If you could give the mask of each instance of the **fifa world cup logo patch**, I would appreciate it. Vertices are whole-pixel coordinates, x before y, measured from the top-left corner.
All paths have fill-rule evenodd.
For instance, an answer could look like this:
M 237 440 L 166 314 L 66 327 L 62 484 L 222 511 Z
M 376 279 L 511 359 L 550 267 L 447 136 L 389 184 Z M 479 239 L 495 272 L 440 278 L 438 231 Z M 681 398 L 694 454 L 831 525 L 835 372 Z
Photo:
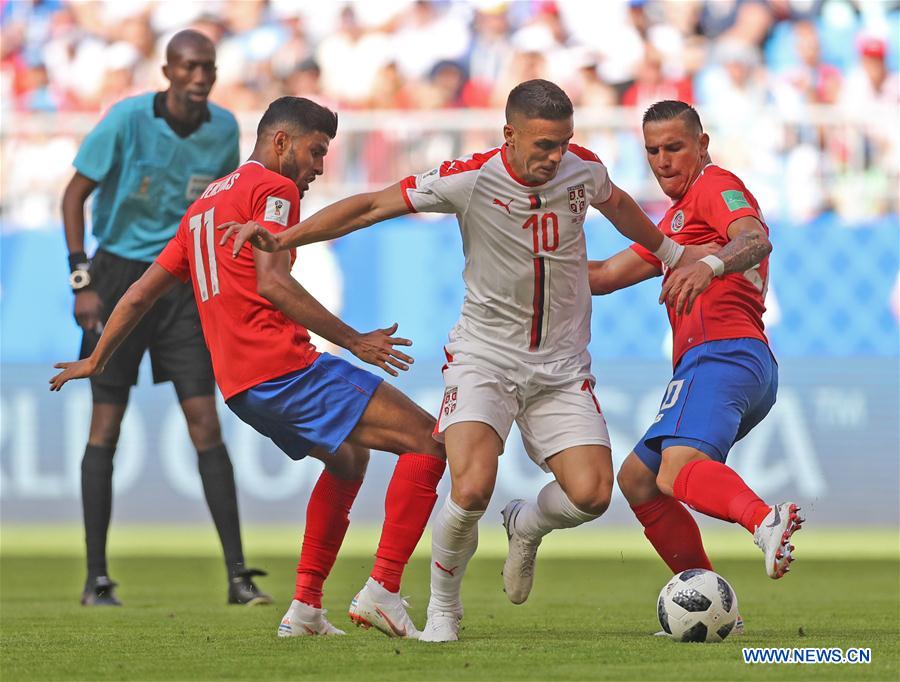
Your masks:
M 457 406 L 457 402 L 458 386 L 448 386 L 445 390 L 441 408 L 441 414 L 444 416 L 449 416 L 454 412 Z
M 288 221 L 288 217 L 291 206 L 291 202 L 283 198 L 270 195 L 267 199 L 264 220 L 274 222 L 286 226 Z
M 567 190 L 569 206 L 571 212 L 576 215 L 580 215 L 584 213 L 586 209 L 586 204 L 585 187 L 583 183 L 578 185 L 568 187 Z

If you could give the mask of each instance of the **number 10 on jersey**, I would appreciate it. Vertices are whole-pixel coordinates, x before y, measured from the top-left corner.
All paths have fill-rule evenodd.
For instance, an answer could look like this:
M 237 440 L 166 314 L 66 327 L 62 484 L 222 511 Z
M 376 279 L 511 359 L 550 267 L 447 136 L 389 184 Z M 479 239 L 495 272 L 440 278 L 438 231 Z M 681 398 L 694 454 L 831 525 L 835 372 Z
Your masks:
M 541 214 L 540 218 L 535 214 L 530 215 L 522 226 L 523 229 L 531 229 L 533 238 L 533 251 L 536 255 L 542 252 L 552 252 L 557 249 L 559 242 L 559 237 L 558 216 L 553 212 Z
M 202 302 L 208 301 L 211 291 L 213 296 L 219 294 L 219 285 L 215 249 L 214 208 L 210 208 L 202 214 L 193 215 L 189 221 L 189 227 L 192 234 L 195 260 L 195 268 L 199 293 Z M 207 282 L 207 278 L 201 244 L 201 234 L 204 230 L 207 250 L 207 260 L 209 272 L 209 286 Z

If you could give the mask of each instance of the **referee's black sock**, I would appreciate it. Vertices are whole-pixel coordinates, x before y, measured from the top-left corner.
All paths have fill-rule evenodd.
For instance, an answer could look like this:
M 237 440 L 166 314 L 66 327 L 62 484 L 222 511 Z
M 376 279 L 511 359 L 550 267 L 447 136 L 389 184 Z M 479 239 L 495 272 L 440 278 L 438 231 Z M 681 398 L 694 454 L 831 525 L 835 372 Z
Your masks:
M 88 580 L 108 574 L 106 558 L 107 533 L 111 515 L 113 459 L 116 447 L 110 447 L 87 444 L 81 466 L 81 474 L 82 501 L 87 557 Z
M 236 490 L 232 465 L 225 445 L 221 444 L 198 452 L 198 467 L 206 499 L 223 548 L 229 579 L 245 567 L 242 547 Z

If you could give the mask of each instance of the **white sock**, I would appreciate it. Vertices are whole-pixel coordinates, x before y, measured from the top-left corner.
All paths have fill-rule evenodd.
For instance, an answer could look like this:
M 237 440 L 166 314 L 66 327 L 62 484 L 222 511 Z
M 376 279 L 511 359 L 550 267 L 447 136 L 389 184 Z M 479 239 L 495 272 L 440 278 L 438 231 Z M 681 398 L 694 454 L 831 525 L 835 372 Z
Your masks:
M 555 529 L 572 528 L 598 517 L 584 512 L 575 506 L 562 489 L 558 482 L 554 480 L 542 488 L 538 495 L 536 503 L 528 502 L 523 505 L 514 519 L 514 531 L 528 541 L 539 543 L 542 537 Z
M 431 576 L 431 595 L 429 605 L 429 610 L 455 610 L 461 608 L 461 582 L 467 565 L 474 553 L 478 543 L 478 522 L 485 510 L 466 511 L 453 502 L 448 495 L 433 524 Z

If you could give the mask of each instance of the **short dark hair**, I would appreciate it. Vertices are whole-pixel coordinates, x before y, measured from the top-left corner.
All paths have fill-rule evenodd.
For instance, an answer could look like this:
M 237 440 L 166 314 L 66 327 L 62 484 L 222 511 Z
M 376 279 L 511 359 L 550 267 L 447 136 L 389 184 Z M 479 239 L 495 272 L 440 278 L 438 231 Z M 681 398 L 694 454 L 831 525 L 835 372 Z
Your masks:
M 279 125 L 290 125 L 303 133 L 322 132 L 332 139 L 336 136 L 338 121 L 337 113 L 306 98 L 290 96 L 286 96 L 273 100 L 259 122 L 257 133 L 258 137 L 271 127 Z
M 167 64 L 171 64 L 179 59 L 180 52 L 186 48 L 194 48 L 199 49 L 208 48 L 215 51 L 215 45 L 209 37 L 198 31 L 191 29 L 185 29 L 175 34 L 170 40 L 166 46 L 166 60 Z
M 682 101 L 674 100 L 664 100 L 655 103 L 646 110 L 643 116 L 642 125 L 653 122 L 673 120 L 677 118 L 683 118 L 688 127 L 693 129 L 697 134 L 701 134 L 703 130 L 699 115 L 693 106 Z
M 564 91 L 557 85 L 549 81 L 541 79 L 535 79 L 521 83 L 512 89 L 507 99 L 505 114 L 508 123 L 514 114 L 520 114 L 530 119 L 541 119 L 557 121 L 571 117 L 573 113 L 573 106 L 571 101 Z

